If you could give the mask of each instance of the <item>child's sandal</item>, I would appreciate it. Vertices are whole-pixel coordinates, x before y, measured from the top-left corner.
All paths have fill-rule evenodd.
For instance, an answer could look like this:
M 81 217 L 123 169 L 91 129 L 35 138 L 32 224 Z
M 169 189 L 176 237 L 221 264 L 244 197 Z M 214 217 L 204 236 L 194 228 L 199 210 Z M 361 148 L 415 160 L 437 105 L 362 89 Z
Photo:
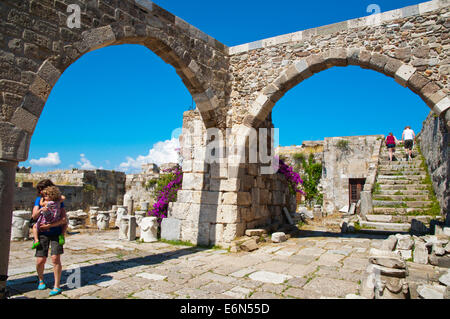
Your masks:
M 54 290 L 50 291 L 49 296 L 53 296 L 61 294 L 62 291 L 61 288 L 54 288 L 52 289 Z
M 46 289 L 46 285 L 43 280 L 41 280 L 39 281 L 38 290 L 44 290 Z

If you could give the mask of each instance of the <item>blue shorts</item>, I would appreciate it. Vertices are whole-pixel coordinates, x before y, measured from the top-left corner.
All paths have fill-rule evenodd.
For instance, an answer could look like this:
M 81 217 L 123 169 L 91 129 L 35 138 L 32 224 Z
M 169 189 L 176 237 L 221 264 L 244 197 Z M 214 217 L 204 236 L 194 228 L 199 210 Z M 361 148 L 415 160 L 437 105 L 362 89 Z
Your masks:
M 390 148 L 395 148 L 396 146 L 396 144 L 387 144 L 387 148 L 389 149 Z

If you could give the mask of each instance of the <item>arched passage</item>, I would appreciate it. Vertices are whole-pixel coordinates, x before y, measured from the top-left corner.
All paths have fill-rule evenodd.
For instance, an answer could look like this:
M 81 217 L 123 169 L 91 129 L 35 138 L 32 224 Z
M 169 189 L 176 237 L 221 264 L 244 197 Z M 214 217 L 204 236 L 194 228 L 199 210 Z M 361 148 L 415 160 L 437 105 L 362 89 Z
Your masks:
M 80 27 L 71 28 L 67 23 L 69 13 L 67 4 L 57 1 L 7 1 L 1 4 L 2 25 L 0 29 L 2 54 L 4 63 L 0 77 L 0 103 L 3 107 L 0 122 L 0 263 L 0 298 L 4 298 L 8 265 L 15 169 L 17 163 L 28 158 L 31 137 L 46 101 L 53 87 L 66 68 L 87 52 L 110 45 L 125 44 L 142 44 L 150 49 L 167 63 L 173 66 L 185 84 L 196 103 L 202 125 L 209 127 L 215 126 L 220 107 L 224 106 L 226 82 L 221 80 L 226 72 L 227 66 L 227 51 L 224 45 L 182 20 L 149 1 L 99 1 L 77 1 L 81 12 Z M 8 46 L 2 42 L 18 44 Z
M 157 56 L 142 45 L 124 45 L 102 48 L 86 54 L 71 65 L 62 75 L 54 87 L 46 103 L 32 137 L 28 161 L 22 162 L 20 166 L 31 166 L 34 172 L 72 168 L 89 169 L 94 168 L 139 173 L 144 161 L 150 161 L 158 165 L 163 158 L 154 155 L 155 149 L 150 157 L 149 150 L 159 141 L 166 158 L 170 162 L 177 162 L 176 152 L 168 149 L 169 144 L 175 149 L 177 142 L 173 130 L 182 126 L 184 112 L 193 107 L 191 95 L 171 66 L 166 64 Z M 48 161 L 50 152 L 54 157 Z
M 262 128 L 269 128 L 273 126 L 271 116 L 275 105 L 289 90 L 315 74 L 335 66 L 345 67 L 343 66 L 353 65 L 379 72 L 395 79 L 401 86 L 406 87 L 416 94 L 430 107 L 433 112 L 441 117 L 448 116 L 449 100 L 445 87 L 427 77 L 426 73 L 400 60 L 378 53 L 373 53 L 357 48 L 339 48 L 311 54 L 307 57 L 283 61 L 286 66 L 278 70 L 276 77 L 263 86 L 259 86 L 257 90 L 252 90 L 253 97 L 248 105 L 247 112 L 242 121 L 243 125 L 234 125 L 235 137 L 241 137 L 242 144 L 241 149 L 247 150 L 239 155 L 238 163 L 248 163 L 245 156 L 252 153 L 251 149 L 256 143 L 248 142 L 254 140 L 255 130 Z M 251 168 L 252 164 L 243 167 L 242 180 L 247 180 L 255 168 Z M 262 56 L 261 51 L 248 51 L 244 57 Z M 265 63 L 270 64 L 269 58 L 264 56 L 260 61 L 261 65 Z M 260 169 L 268 166 L 259 161 L 256 170 Z M 373 185 L 376 175 L 372 174 L 368 186 Z M 267 79 L 261 75 L 258 80 L 264 83 Z M 259 76 L 265 72 L 260 71 Z M 252 207 L 260 205 L 256 203 Z M 239 74 L 244 74 L 246 70 Z M 327 112 L 326 109 L 320 111 Z
M 24 97 L 20 107 L 16 109 L 11 119 L 11 123 L 21 130 L 25 131 L 16 154 L 10 154 L 18 160 L 22 161 L 27 159 L 30 139 L 49 94 L 61 75 L 64 69 L 88 52 L 108 46 L 124 44 L 139 44 L 148 48 L 167 63 L 173 66 L 195 101 L 206 127 L 213 126 L 215 122 L 211 111 L 218 106 L 219 101 L 212 89 L 208 87 L 202 74 L 195 61 L 185 51 L 182 58 L 163 41 L 154 35 L 143 35 L 138 28 L 126 26 L 122 29 L 129 31 L 125 33 L 114 33 L 114 26 L 107 26 L 83 33 L 83 40 L 74 45 L 80 48 L 80 53 L 66 59 L 58 59 L 50 58 L 45 60 L 39 67 L 37 73 Z
M 438 115 L 444 114 L 450 106 L 450 100 L 444 89 L 426 77 L 414 67 L 404 63 L 402 61 L 376 53 L 371 53 L 367 51 L 359 49 L 348 49 L 342 48 L 328 51 L 320 54 L 309 55 L 309 57 L 296 61 L 290 66 L 285 69 L 275 80 L 264 88 L 258 96 L 244 122 L 245 125 L 251 127 L 259 127 L 270 113 L 275 105 L 289 90 L 314 74 L 335 66 L 341 66 L 354 65 L 380 72 L 395 79 L 402 86 L 407 87 L 420 96 L 429 107 Z

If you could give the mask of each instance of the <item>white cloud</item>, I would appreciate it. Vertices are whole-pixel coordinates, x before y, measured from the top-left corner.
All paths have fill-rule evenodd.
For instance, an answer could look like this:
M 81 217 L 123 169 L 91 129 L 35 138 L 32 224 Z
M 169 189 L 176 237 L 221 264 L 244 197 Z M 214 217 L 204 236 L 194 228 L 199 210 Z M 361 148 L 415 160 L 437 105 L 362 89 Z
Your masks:
M 97 168 L 85 157 L 85 154 L 80 154 L 80 161 L 76 163 L 80 166 L 80 169 L 85 170 L 93 170 Z
M 140 155 L 135 159 L 130 157 L 126 157 L 127 161 L 120 164 L 119 169 L 126 172 L 140 172 L 142 164 L 153 163 L 159 166 L 160 165 L 166 163 L 178 163 L 178 154 L 176 150 L 180 147 L 179 141 L 177 138 L 173 138 L 170 140 L 162 141 L 154 144 L 152 149 L 150 149 L 148 155 Z
M 31 159 L 30 162 L 31 165 L 48 167 L 52 166 L 56 166 L 62 163 L 59 157 L 59 153 L 57 152 L 54 153 L 48 153 L 47 157 L 45 157 L 35 160 L 37 159 Z

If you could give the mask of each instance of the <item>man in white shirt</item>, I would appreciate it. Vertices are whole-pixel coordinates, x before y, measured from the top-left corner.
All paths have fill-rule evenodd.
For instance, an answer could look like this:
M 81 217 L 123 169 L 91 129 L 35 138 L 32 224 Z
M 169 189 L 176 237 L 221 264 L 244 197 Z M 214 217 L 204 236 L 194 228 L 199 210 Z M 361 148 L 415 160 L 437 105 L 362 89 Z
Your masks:
M 405 149 L 408 150 L 408 161 L 411 160 L 412 160 L 412 148 L 416 141 L 415 138 L 416 137 L 414 132 L 411 128 L 410 126 L 407 126 L 403 132 L 402 137 L 402 141 L 404 144 Z

